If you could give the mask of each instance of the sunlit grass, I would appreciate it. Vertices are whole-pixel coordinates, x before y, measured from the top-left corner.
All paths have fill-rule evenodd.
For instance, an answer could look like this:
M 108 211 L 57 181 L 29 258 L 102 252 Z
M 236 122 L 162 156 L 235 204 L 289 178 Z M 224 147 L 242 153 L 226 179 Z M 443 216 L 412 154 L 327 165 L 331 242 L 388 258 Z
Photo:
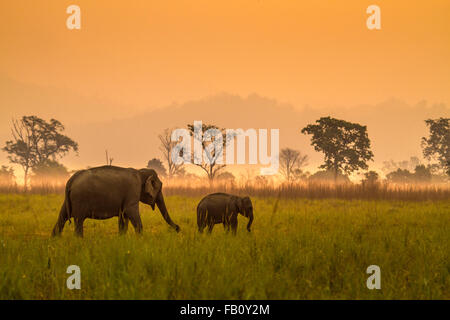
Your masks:
M 90 220 L 85 221 L 85 236 L 82 240 L 73 235 L 73 225 L 67 224 L 61 238 L 51 239 L 50 235 L 63 199 L 63 195 L 0 195 L 0 299 L 312 299 L 450 299 L 450 200 L 429 202 L 281 199 L 274 212 L 275 198 L 254 198 L 255 220 L 250 235 L 245 229 L 246 219 L 240 216 L 237 236 L 225 233 L 221 225 L 216 225 L 211 235 L 197 233 L 195 209 L 200 197 L 167 196 L 166 201 L 171 217 L 183 229 L 177 234 L 166 224 L 157 210 L 153 212 L 149 206 L 141 205 L 144 234 L 139 238 L 130 224 L 127 236 L 119 236 L 117 218 L 102 221 Z M 366 286 L 366 268 L 373 263 L 381 268 L 381 290 L 369 290 Z M 81 290 L 66 289 L 67 267 L 74 264 L 81 267 Z

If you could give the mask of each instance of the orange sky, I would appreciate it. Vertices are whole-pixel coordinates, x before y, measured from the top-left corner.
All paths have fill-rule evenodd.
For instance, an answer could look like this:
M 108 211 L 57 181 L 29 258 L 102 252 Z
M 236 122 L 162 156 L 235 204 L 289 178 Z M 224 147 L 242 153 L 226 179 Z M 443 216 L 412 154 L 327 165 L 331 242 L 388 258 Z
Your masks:
M 176 1 L 43 0 L 39 1 L 5 0 L 0 3 L 0 73 L 19 81 L 47 87 L 67 88 L 83 96 L 91 96 L 128 106 L 123 111 L 124 116 L 134 111 L 163 106 L 174 101 L 180 102 L 222 92 L 246 95 L 254 92 L 299 106 L 338 106 L 375 103 L 393 96 L 413 104 L 425 98 L 433 103 L 450 103 L 450 0 L 420 1 L 362 1 L 274 1 L 270 0 Z M 369 31 L 366 27 L 366 7 L 374 3 L 381 7 L 382 31 Z M 82 29 L 74 32 L 66 28 L 66 7 L 74 3 L 81 7 Z M 15 107 L 1 105 L 2 110 Z
M 352 0 L 307 1 L 243 0 L 214 1 L 210 0 L 166 1 L 138 0 L 117 1 L 105 0 L 1 0 L 0 8 L 0 142 L 10 138 L 10 122 L 12 117 L 34 114 L 47 119 L 54 117 L 66 124 L 67 133 L 80 143 L 80 156 L 65 158 L 63 162 L 72 167 L 79 168 L 103 162 L 105 148 L 112 152 L 120 165 L 143 166 L 150 157 L 159 157 L 157 135 L 162 129 L 174 126 L 174 108 L 156 110 L 176 102 L 187 109 L 191 99 L 201 112 L 204 97 L 213 97 L 211 101 L 226 106 L 230 96 L 213 96 L 223 92 L 242 97 L 241 109 L 248 105 L 251 116 L 244 122 L 228 114 L 217 120 L 207 112 L 199 113 L 216 123 L 249 128 L 263 124 L 272 129 L 275 120 L 283 124 L 280 145 L 306 150 L 313 160 L 311 164 L 317 166 L 323 156 L 309 148 L 309 139 L 299 134 L 300 128 L 320 115 L 334 115 L 369 125 L 377 162 L 390 159 L 401 160 L 420 155 L 420 137 L 427 133 L 423 120 L 429 117 L 450 116 L 450 1 Z M 258 112 L 258 106 L 251 105 L 253 93 L 274 100 L 273 106 L 291 104 L 299 113 L 278 109 L 279 113 Z M 66 25 L 66 9 L 71 3 L 81 6 L 82 30 L 67 30 Z M 381 9 L 381 30 L 371 31 L 366 28 L 366 7 L 376 3 Z M 195 112 L 179 110 L 178 125 L 192 123 Z M 147 122 L 137 126 L 133 116 Z M 6 164 L 6 154 L 0 153 L 0 161 Z M 151 123 L 155 117 L 159 117 L 156 125 Z M 258 99 L 266 104 L 273 100 Z

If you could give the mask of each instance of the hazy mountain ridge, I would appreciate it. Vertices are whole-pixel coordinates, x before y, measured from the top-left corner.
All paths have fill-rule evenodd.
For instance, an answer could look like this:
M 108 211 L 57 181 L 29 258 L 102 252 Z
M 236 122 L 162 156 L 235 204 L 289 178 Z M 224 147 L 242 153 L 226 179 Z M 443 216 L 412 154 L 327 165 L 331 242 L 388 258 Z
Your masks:
M 175 103 L 135 115 L 137 110 L 130 111 L 128 118 L 122 115 L 128 109 L 120 104 L 114 104 L 97 97 L 84 97 L 68 90 L 42 87 L 17 82 L 3 76 L 0 79 L 1 86 L 0 97 L 3 118 L 0 123 L 0 136 L 2 145 L 10 136 L 10 118 L 33 114 L 48 119 L 53 117 L 63 122 L 66 127 L 67 134 L 80 144 L 79 157 L 70 155 L 62 161 L 70 167 L 76 168 L 104 164 L 106 148 L 117 165 L 143 167 L 150 158 L 160 157 L 158 135 L 166 128 L 184 128 L 195 120 L 201 120 L 205 123 L 212 123 L 224 128 L 249 128 L 280 129 L 280 147 L 290 147 L 302 150 L 309 155 L 311 165 L 319 164 L 322 160 L 322 155 L 314 151 L 307 136 L 300 133 L 301 128 L 322 116 L 331 116 L 367 125 L 375 157 L 375 162 L 379 164 L 388 159 L 402 160 L 414 155 L 421 156 L 420 139 L 426 133 L 425 118 L 450 117 L 450 108 L 443 104 L 429 104 L 424 101 L 411 105 L 397 99 L 392 98 L 374 105 L 319 108 L 307 106 L 300 107 L 255 94 L 244 97 L 235 94 L 221 93 L 183 103 Z M 2 152 L 0 159 L 6 165 L 6 155 Z M 14 111 L 4 111 L 13 104 Z
M 249 128 L 280 129 L 280 147 L 293 147 L 301 150 L 309 155 L 312 163 L 321 162 L 322 155 L 314 151 L 307 136 L 300 133 L 301 128 L 322 116 L 331 116 L 357 122 L 367 126 L 377 164 L 389 159 L 406 159 L 413 155 L 421 156 L 420 138 L 427 134 L 424 120 L 428 118 L 445 117 L 450 116 L 450 109 L 442 104 L 429 106 L 424 102 L 411 106 L 399 100 L 391 99 L 373 106 L 363 106 L 344 108 L 335 111 L 328 109 L 316 109 L 308 107 L 297 109 L 287 104 L 279 104 L 276 100 L 270 99 L 254 94 L 244 98 L 236 95 L 222 93 L 217 95 L 181 104 L 175 104 L 126 119 L 116 120 L 96 124 L 73 126 L 74 138 L 80 142 L 81 152 L 90 155 L 86 158 L 87 162 L 103 161 L 104 148 L 108 148 L 119 163 L 142 164 L 151 157 L 159 157 L 157 135 L 166 128 L 184 128 L 195 120 L 201 120 L 205 123 L 213 123 L 221 127 L 234 129 L 239 128 L 247 129 Z

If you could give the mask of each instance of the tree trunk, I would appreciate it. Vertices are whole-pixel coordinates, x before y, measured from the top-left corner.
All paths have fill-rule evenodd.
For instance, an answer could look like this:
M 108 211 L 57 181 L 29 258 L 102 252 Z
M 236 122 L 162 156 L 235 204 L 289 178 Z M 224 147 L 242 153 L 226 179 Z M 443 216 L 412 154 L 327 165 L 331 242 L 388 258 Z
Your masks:
M 213 168 L 211 165 L 209 169 L 209 173 L 208 175 L 210 188 L 214 187 L 213 186 L 214 179 Z
M 338 168 L 339 167 L 335 166 L 334 175 L 334 183 L 337 184 L 338 172 Z
M 24 171 L 24 191 L 26 192 L 28 188 L 28 169 L 27 167 Z

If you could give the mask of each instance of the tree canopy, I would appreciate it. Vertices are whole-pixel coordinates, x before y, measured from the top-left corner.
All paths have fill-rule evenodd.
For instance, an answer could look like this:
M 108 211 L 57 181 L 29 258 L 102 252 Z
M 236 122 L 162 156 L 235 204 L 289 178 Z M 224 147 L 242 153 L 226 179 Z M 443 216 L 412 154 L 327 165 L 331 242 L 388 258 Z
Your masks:
M 433 177 L 430 166 L 426 167 L 425 165 L 419 165 L 414 169 L 414 173 L 406 169 L 402 169 L 398 168 L 397 170 L 393 171 L 386 175 L 387 180 L 392 183 L 399 184 L 408 184 L 425 183 L 429 183 L 432 181 Z
M 367 161 L 373 160 L 373 154 L 370 148 L 370 141 L 367 131 L 367 127 L 356 123 L 353 123 L 329 117 L 322 117 L 314 124 L 310 124 L 301 130 L 302 133 L 312 135 L 311 140 L 311 144 L 315 150 L 324 153 L 325 163 L 319 167 L 328 170 L 333 170 L 336 180 L 340 172 L 347 174 L 360 169 L 368 169 Z
M 27 185 L 27 178 L 29 170 L 50 160 L 55 161 L 65 155 L 70 151 L 78 152 L 78 144 L 67 136 L 62 134 L 64 127 L 58 120 L 52 119 L 48 122 L 36 116 L 24 116 L 19 120 L 13 120 L 11 132 L 14 139 L 7 141 L 3 151 L 8 152 L 8 158 L 11 163 L 19 164 L 24 170 L 24 180 L 25 188 Z
M 429 160 L 433 159 L 438 161 L 439 166 L 450 176 L 450 118 L 440 118 L 435 120 L 431 119 L 425 120 L 425 122 L 429 129 L 429 138 L 423 137 L 422 142 L 423 154 L 425 158 Z
M 176 176 L 182 176 L 185 174 L 184 163 L 177 164 L 173 162 L 171 153 L 174 147 L 176 146 L 177 142 L 171 140 L 171 131 L 167 127 L 162 133 L 158 135 L 160 141 L 160 145 L 159 149 L 161 152 L 164 160 L 167 166 L 167 175 L 169 179 Z M 181 152 L 180 156 L 182 156 L 182 150 Z
M 4 165 L 3 164 L 0 168 L 0 185 L 5 185 L 10 186 L 15 184 L 15 179 L 14 170 L 11 168 Z
M 156 158 L 152 158 L 154 159 L 149 160 L 147 165 L 147 169 L 148 168 L 155 170 L 158 175 L 158 176 L 165 177 L 167 176 L 167 172 L 161 160 Z

